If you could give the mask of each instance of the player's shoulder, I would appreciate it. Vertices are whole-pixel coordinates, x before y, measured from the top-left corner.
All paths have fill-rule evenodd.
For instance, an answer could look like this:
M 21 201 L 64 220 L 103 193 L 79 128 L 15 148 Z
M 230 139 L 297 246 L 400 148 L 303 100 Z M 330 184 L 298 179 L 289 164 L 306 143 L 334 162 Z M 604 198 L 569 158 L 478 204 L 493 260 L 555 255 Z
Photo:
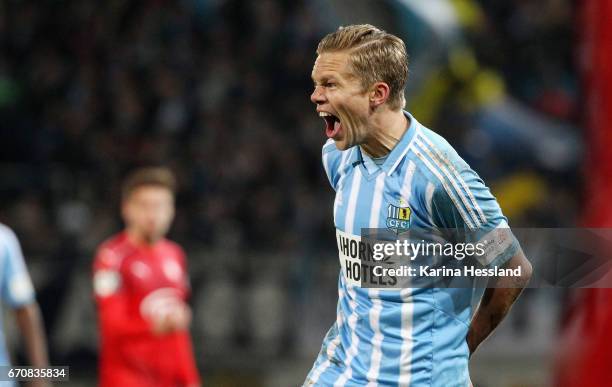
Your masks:
M 412 158 L 417 165 L 419 170 L 428 177 L 428 180 L 432 182 L 437 188 L 442 188 L 445 184 L 454 182 L 456 180 L 461 180 L 463 175 L 472 170 L 467 163 L 459 154 L 456 150 L 443 136 L 424 126 L 420 125 L 412 144 Z
M 327 169 L 333 169 L 338 167 L 342 158 L 342 155 L 347 151 L 342 151 L 338 149 L 333 139 L 329 139 L 322 145 L 322 154 L 324 165 Z
M 330 161 L 335 160 L 340 160 L 341 158 L 345 158 L 353 152 L 356 147 L 356 145 L 346 150 L 342 150 L 338 149 L 334 140 L 329 138 L 322 146 L 322 153 L 323 157 Z
M 114 235 L 108 238 L 100 244 L 96 252 L 95 261 L 95 265 L 97 266 L 118 268 L 121 264 L 121 263 L 128 254 L 130 250 L 130 246 L 126 234 L 123 232 Z
M 343 167 L 346 172 L 346 167 L 356 148 L 356 146 L 343 151 L 337 148 L 334 139 L 328 139 L 322 148 L 322 153 L 323 167 L 332 186 L 335 190 L 339 179 L 343 172 L 342 173 Z
M 14 249 L 19 249 L 19 244 L 17 236 L 11 228 L 4 224 L 0 223 L 0 249 L 8 249 L 4 251 L 14 251 Z
M 431 158 L 438 162 L 443 162 L 446 164 L 451 164 L 456 167 L 469 167 L 453 146 L 442 136 L 434 131 L 426 127 L 421 125 L 420 129 L 417 134 L 416 140 L 417 144 L 415 144 Z
M 16 240 L 17 238 L 14 232 L 11 228 L 6 225 L 2 223 L 0 223 L 0 242 L 4 243 L 8 243 L 9 241 Z
M 99 245 L 98 250 L 107 250 L 120 251 L 123 247 L 127 245 L 127 237 L 124 232 L 120 232 L 111 236 L 106 239 Z
M 181 246 L 181 245 L 176 242 L 166 238 L 159 242 L 162 244 L 162 248 L 166 251 L 177 257 L 182 258 L 183 258 L 185 254 L 184 250 Z
M 322 154 L 324 155 L 328 153 L 333 152 L 339 153 L 341 151 L 337 149 L 337 148 L 334 140 L 330 138 L 323 144 L 322 149 Z

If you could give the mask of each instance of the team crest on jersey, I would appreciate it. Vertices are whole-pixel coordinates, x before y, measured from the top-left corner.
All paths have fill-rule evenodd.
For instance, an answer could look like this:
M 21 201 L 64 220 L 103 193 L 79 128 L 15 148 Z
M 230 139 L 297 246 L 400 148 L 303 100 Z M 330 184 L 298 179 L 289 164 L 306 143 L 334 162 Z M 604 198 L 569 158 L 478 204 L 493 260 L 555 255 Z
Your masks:
M 400 198 L 399 207 L 392 204 L 388 205 L 388 213 L 386 223 L 387 228 L 388 228 L 396 233 L 400 233 L 407 230 L 410 226 L 411 209 L 406 201 Z

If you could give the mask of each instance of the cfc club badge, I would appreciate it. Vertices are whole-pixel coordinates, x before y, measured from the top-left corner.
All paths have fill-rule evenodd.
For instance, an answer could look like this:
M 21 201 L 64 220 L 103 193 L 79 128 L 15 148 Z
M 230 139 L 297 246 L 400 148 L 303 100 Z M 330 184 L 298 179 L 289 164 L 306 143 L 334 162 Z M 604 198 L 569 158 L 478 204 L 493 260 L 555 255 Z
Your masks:
M 388 211 L 386 224 L 387 228 L 393 231 L 398 234 L 409 229 L 410 223 L 411 210 L 407 204 L 404 200 L 400 199 L 399 207 L 392 204 L 388 205 Z

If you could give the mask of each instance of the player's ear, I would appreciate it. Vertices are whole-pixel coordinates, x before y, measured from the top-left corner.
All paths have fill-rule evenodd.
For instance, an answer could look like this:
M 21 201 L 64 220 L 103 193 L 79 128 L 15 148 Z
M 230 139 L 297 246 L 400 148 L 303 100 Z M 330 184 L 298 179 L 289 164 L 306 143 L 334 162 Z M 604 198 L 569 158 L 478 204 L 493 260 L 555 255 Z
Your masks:
M 369 98 L 371 107 L 376 108 L 381 105 L 385 103 L 388 99 L 390 94 L 390 88 L 387 83 L 383 82 L 375 82 L 370 89 Z

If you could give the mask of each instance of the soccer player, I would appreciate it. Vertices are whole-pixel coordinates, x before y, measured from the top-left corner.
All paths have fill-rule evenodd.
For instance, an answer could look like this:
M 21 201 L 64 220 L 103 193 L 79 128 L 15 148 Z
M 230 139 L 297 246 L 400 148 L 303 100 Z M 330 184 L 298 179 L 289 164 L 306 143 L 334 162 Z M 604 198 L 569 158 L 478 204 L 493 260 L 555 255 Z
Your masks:
M 321 351 L 306 379 L 304 386 L 470 386 L 468 363 L 469 357 L 505 316 L 531 275 L 531 267 L 511 233 L 498 232 L 508 225 L 495 199 L 479 177 L 444 139 L 422 125 L 411 115 L 402 109 L 405 103 L 404 91 L 408 73 L 406 47 L 400 38 L 369 25 L 352 25 L 339 29 L 320 40 L 312 73 L 314 88 L 311 99 L 319 116 L 323 117 L 328 140 L 322 148 L 323 165 L 330 183 L 336 193 L 333 218 L 337 233 L 343 240 L 359 238 L 362 229 L 393 229 L 399 233 L 415 228 L 426 229 L 493 230 L 488 236 L 500 236 L 482 258 L 489 267 L 521 268 L 521 277 L 492 277 L 478 307 L 472 311 L 474 288 L 418 288 L 386 289 L 363 287 L 343 269 L 339 274 L 337 319 L 324 339 Z
M 0 287 L 3 299 L 15 313 L 19 329 L 25 341 L 26 353 L 32 367 L 42 368 L 49 367 L 46 339 L 39 308 L 35 298 L 35 293 L 24 260 L 19 241 L 11 229 L 0 223 Z M 10 360 L 6 350 L 4 340 L 0 340 L 0 365 L 10 365 Z M 47 381 L 37 380 L 31 385 L 40 387 L 50 385 Z M 0 382 L 0 386 L 13 386 L 13 382 Z
M 100 372 L 100 386 L 105 387 L 159 387 L 200 386 L 199 377 L 193 354 L 189 329 L 191 313 L 186 301 L 190 291 L 184 253 L 180 246 L 164 238 L 174 217 L 174 202 L 175 180 L 171 172 L 164 168 L 144 168 L 133 172 L 125 180 L 122 191 L 122 215 L 126 225 L 125 230 L 105 242 L 100 246 L 95 259 L 93 270 L 94 291 L 99 313 L 101 337 Z

